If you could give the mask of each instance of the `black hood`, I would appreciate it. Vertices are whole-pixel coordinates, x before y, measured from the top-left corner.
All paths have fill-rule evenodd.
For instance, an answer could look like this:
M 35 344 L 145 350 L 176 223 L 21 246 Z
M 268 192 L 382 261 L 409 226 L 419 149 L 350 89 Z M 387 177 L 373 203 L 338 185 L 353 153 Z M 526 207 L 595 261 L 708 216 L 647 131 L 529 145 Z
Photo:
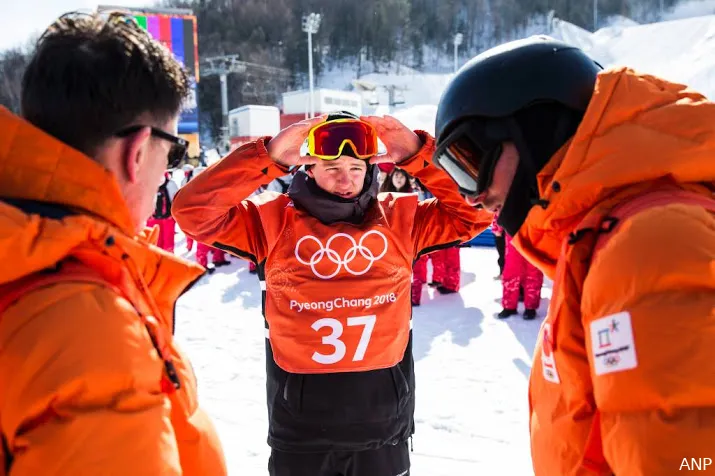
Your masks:
M 519 152 L 519 161 L 514 179 L 508 192 L 497 222 L 512 236 L 516 234 L 524 222 L 531 208 L 536 205 L 544 206 L 547 204 L 540 198 L 537 183 L 537 175 L 551 159 L 554 154 L 574 135 L 583 117 L 583 112 L 573 110 L 556 103 L 549 103 L 536 105 L 518 112 L 511 120 L 511 139 Z
M 373 165 L 368 165 L 364 185 L 360 194 L 356 198 L 346 199 L 330 193 L 320 188 L 313 179 L 309 177 L 307 173 L 300 171 L 295 174 L 287 193 L 297 207 L 306 211 L 326 225 L 338 222 L 348 222 L 356 225 L 361 223 L 377 196 L 379 184 L 377 178 L 379 169 Z

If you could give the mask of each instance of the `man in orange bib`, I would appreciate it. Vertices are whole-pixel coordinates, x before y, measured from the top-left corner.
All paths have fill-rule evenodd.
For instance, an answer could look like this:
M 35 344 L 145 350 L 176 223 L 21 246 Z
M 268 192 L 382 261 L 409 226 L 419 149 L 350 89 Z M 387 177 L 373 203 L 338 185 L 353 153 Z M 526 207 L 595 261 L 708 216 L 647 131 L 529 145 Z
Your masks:
M 421 254 L 469 240 L 490 225 L 491 215 L 468 206 L 447 174 L 432 166 L 433 140 L 426 132 L 412 132 L 393 118 L 357 117 L 345 112 L 292 124 L 273 138 L 263 138 L 241 147 L 186 185 L 176 196 L 173 213 L 186 235 L 255 262 L 263 291 L 267 361 L 267 392 L 269 415 L 270 474 L 276 476 L 404 476 L 409 474 L 408 440 L 414 432 L 414 375 L 412 351 L 410 290 L 412 262 Z M 420 202 L 415 194 L 377 194 L 378 162 L 393 162 L 422 181 L 437 198 Z M 247 199 L 258 187 L 302 164 L 308 170 L 297 172 L 287 193 L 266 192 Z M 385 145 L 388 153 L 378 156 L 378 135 Z M 300 150 L 307 136 L 308 157 L 301 157 Z
M 533 37 L 490 49 L 465 65 L 445 91 L 438 108 L 436 128 L 439 142 L 435 159 L 476 203 L 499 214 L 498 221 L 514 239 L 514 246 L 555 281 L 549 310 L 536 345 L 529 394 L 532 457 L 536 476 L 626 475 L 664 476 L 695 468 L 710 470 L 715 453 L 715 281 L 715 105 L 687 87 L 625 68 L 604 71 L 579 49 L 547 37 Z

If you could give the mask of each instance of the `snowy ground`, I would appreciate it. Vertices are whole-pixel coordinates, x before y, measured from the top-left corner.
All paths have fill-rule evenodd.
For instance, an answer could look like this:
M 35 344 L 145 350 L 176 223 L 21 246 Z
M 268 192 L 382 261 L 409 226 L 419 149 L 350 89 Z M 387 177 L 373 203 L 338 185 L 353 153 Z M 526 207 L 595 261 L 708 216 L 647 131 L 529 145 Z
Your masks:
M 459 474 L 533 475 L 529 455 L 527 413 L 527 384 L 533 346 L 551 295 L 551 284 L 547 282 L 542 292 L 543 300 L 538 321 L 527 322 L 516 316 L 502 322 L 494 317 L 500 310 L 501 285 L 492 278 L 498 273 L 494 248 L 462 248 L 462 288 L 460 294 L 444 296 L 425 288 L 421 307 L 414 310 L 414 353 L 417 377 L 417 404 L 412 476 L 443 476 Z M 204 278 L 186 295 L 180 299 L 177 309 L 177 338 L 190 357 L 199 378 L 199 400 L 215 421 L 226 451 L 230 475 L 267 475 L 268 447 L 266 443 L 267 421 L 265 397 L 264 333 L 261 312 L 261 295 L 256 276 L 249 273 L 245 262 L 232 257 L 232 264 L 218 269 L 213 275 Z M 177 252 L 185 250 L 183 241 L 177 234 Z

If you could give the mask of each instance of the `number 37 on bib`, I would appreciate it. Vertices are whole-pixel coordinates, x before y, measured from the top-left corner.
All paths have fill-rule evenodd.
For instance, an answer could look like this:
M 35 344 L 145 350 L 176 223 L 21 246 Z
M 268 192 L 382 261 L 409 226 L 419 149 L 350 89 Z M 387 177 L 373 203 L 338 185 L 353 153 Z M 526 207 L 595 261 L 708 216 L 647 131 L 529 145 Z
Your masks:
M 316 316 L 311 319 L 293 319 L 290 328 L 271 326 L 270 338 L 274 360 L 283 370 L 294 373 L 329 373 L 367 371 L 392 367 L 402 360 L 409 340 L 410 328 L 410 314 L 400 317 L 389 313 L 385 315 L 369 314 L 345 317 L 341 316 Z
M 341 338 L 344 334 L 345 328 L 341 322 L 333 318 L 322 318 L 315 321 L 311 327 L 318 332 L 327 327 L 333 331 L 330 334 L 322 337 L 322 344 L 333 348 L 333 352 L 329 354 L 324 354 L 315 350 L 312 355 L 312 360 L 318 363 L 328 365 L 337 363 L 343 360 L 348 352 L 346 344 Z M 347 327 L 353 327 L 362 329 L 359 340 L 351 357 L 353 362 L 363 361 L 372 336 L 376 320 L 376 315 L 367 315 L 365 316 L 351 317 L 347 318 Z

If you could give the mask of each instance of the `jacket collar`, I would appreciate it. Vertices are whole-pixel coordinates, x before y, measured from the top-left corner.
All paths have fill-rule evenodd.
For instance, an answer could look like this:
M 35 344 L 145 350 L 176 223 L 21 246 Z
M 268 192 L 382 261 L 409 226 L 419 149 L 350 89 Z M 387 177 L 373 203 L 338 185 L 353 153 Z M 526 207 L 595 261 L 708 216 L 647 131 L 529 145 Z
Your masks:
M 338 222 L 348 222 L 356 225 L 362 222 L 377 196 L 379 184 L 377 179 L 379 170 L 372 164 L 367 171 L 364 185 L 360 195 L 351 199 L 346 199 L 322 190 L 308 174 L 302 171 L 296 173 L 288 190 L 288 195 L 299 208 L 303 209 L 312 216 L 327 225 Z

